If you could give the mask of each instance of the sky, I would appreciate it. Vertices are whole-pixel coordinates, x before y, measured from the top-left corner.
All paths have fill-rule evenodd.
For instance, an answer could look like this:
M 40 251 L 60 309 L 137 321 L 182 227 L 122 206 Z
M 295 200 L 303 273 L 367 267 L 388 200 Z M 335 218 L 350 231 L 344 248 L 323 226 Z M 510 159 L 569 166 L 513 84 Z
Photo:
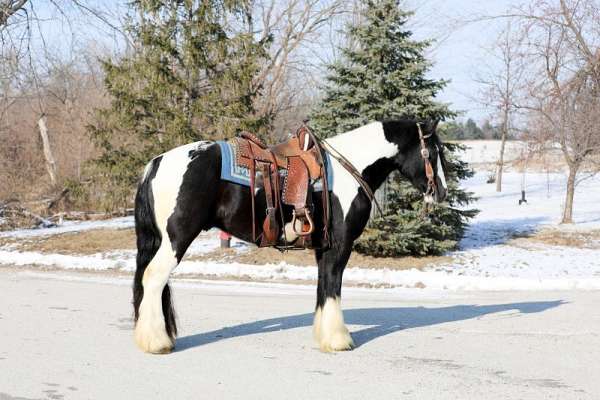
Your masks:
M 438 99 L 443 102 L 450 103 L 452 110 L 459 112 L 458 120 L 474 119 L 479 123 L 491 118 L 494 110 L 485 109 L 481 101 L 483 88 L 476 78 L 482 78 L 492 70 L 499 67 L 490 52 L 500 33 L 506 28 L 507 20 L 500 18 L 488 18 L 503 15 L 511 8 L 532 1 L 530 0 L 400 0 L 401 7 L 415 12 L 408 22 L 408 27 L 413 33 L 413 38 L 417 40 L 431 40 L 435 41 L 425 56 L 434 64 L 429 74 L 431 78 L 443 79 L 449 82 L 444 91 L 439 94 Z M 327 41 L 323 39 L 324 45 L 322 52 L 330 51 Z M 344 24 L 334 24 L 336 29 L 340 29 Z M 347 0 L 350 4 L 354 0 Z M 488 17 L 484 22 L 483 17 Z M 334 59 L 330 56 L 329 61 Z M 341 37 L 345 36 L 342 32 Z
M 459 118 L 472 118 L 479 122 L 489 117 L 493 111 L 485 109 L 478 101 L 482 88 L 476 81 L 476 77 L 484 75 L 493 61 L 490 60 L 489 52 L 499 33 L 506 27 L 506 21 L 498 19 L 481 22 L 470 22 L 481 16 L 501 15 L 509 8 L 523 3 L 523 0 L 409 0 L 408 5 L 416 10 L 414 32 L 418 39 L 437 38 L 438 42 L 431 51 L 430 57 L 434 63 L 431 73 L 431 77 L 451 80 L 448 86 L 439 97 L 440 101 L 451 102 L 453 110 L 465 112 Z
M 477 77 L 485 73 L 490 64 L 489 50 L 507 22 L 501 19 L 488 20 L 484 22 L 470 22 L 481 16 L 500 15 L 512 6 L 519 4 L 526 0 L 404 0 L 404 4 L 416 12 L 410 24 L 416 39 L 436 39 L 435 43 L 430 50 L 428 56 L 434 64 L 430 74 L 432 78 L 445 79 L 450 81 L 447 87 L 439 96 L 439 100 L 450 103 L 453 110 L 462 112 L 458 119 L 472 118 L 480 123 L 491 115 L 491 111 L 482 106 L 478 100 L 483 87 L 475 81 Z M 78 18 L 74 25 L 68 26 L 57 17 L 51 24 L 46 24 L 44 28 L 56 46 L 64 48 L 70 38 L 77 36 L 79 40 L 93 39 L 104 45 L 109 54 L 117 54 L 124 41 L 109 28 L 93 18 Z M 116 18 L 122 19 L 126 13 L 125 0 L 88 0 L 87 3 L 106 12 L 107 19 L 118 25 Z M 47 14 L 49 10 L 43 0 L 37 10 L 41 14 Z

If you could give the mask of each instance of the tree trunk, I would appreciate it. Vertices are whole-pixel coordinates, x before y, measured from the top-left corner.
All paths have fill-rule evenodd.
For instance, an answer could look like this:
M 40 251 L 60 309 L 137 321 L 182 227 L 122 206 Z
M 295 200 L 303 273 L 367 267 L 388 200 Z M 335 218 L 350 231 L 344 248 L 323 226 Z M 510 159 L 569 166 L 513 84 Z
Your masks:
M 51 150 L 49 141 L 45 115 L 42 115 L 38 121 L 38 125 L 42 141 L 43 151 L 46 162 L 46 168 L 50 177 L 51 184 L 56 186 L 56 164 Z
M 496 189 L 497 193 L 502 191 L 502 186 L 503 164 L 503 156 L 505 144 L 504 140 L 503 139 L 501 146 L 500 157 L 497 163 L 496 176 Z
M 508 134 L 508 118 L 509 116 L 508 107 L 506 107 L 504 113 L 503 129 L 502 130 L 501 144 L 499 158 L 497 163 L 496 178 L 496 191 L 501 193 L 502 189 L 502 180 L 505 146 Z
M 569 172 L 567 184 L 566 197 L 565 206 L 563 216 L 561 223 L 564 224 L 568 224 L 573 223 L 572 214 L 573 216 L 573 206 L 576 177 L 579 166 L 578 164 L 569 164 Z

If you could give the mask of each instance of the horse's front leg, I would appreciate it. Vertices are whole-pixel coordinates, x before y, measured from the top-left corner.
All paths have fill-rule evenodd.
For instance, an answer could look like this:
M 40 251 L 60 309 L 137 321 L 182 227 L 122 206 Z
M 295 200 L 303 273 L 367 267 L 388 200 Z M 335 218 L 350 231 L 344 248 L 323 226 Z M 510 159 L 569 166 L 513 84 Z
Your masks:
M 317 250 L 316 255 L 318 266 L 318 276 L 317 301 L 314 319 L 313 333 L 321 351 L 329 352 L 353 349 L 354 343 L 345 325 L 341 307 L 341 297 L 342 275 L 351 251 L 351 244 L 335 243 L 330 249 L 323 251 Z

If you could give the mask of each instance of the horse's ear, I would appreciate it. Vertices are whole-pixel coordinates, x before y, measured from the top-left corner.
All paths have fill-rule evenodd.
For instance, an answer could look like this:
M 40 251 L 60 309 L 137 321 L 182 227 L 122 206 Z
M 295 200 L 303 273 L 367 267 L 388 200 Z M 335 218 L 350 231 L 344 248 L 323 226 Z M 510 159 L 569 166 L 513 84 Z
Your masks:
M 435 133 L 438 125 L 440 121 L 439 119 L 431 119 L 427 121 L 427 131 L 430 133 Z

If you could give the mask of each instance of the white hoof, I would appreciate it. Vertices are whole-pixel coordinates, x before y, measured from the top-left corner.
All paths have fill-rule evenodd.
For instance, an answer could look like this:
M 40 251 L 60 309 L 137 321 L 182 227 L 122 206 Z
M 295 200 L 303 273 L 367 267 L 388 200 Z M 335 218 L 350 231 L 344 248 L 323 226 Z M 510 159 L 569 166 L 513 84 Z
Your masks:
M 354 343 L 344 323 L 343 315 L 341 310 L 339 298 L 328 298 L 325 303 L 324 307 L 316 309 L 313 329 L 314 337 L 321 351 L 328 352 L 350 350 L 354 347 Z
M 345 328 L 337 332 L 330 333 L 332 335 L 325 336 L 320 339 L 319 346 L 320 350 L 324 352 L 346 351 L 354 348 L 354 343 L 347 329 Z
M 139 320 L 135 327 L 134 338 L 137 346 L 143 351 L 147 353 L 158 354 L 168 354 L 174 349 L 174 341 L 167 333 L 164 326 L 151 328 L 148 323 L 146 324 Z

